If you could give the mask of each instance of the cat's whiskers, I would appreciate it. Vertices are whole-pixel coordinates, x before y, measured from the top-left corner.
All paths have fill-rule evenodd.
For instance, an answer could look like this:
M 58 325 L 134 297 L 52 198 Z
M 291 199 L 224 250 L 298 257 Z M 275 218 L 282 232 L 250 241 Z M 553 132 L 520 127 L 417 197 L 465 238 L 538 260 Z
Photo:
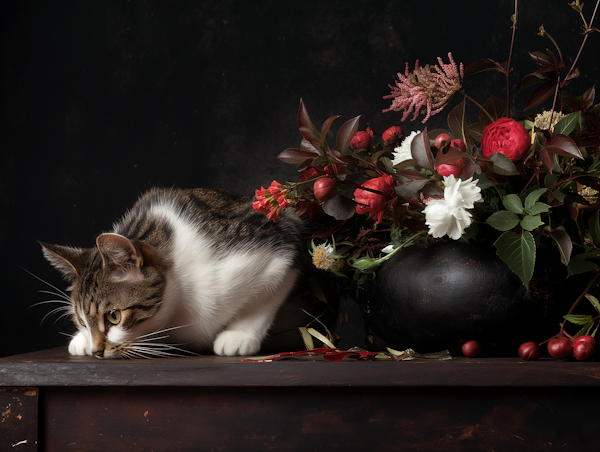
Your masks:
M 39 290 L 38 293 L 45 293 L 50 294 L 56 296 L 65 300 L 65 302 L 72 303 L 72 300 L 66 294 L 62 293 L 54 292 L 46 290 Z
M 52 310 L 45 315 L 42 319 L 40 323 L 40 325 L 42 325 L 44 320 L 51 315 L 55 314 L 55 313 L 63 311 L 64 313 L 57 318 L 53 324 L 57 324 L 55 323 L 62 318 L 70 315 L 72 311 L 71 312 L 71 307 L 70 305 L 68 306 L 61 306 Z
M 55 295 L 61 296 L 68 300 L 70 300 L 69 295 L 64 292 L 58 288 L 39 277 L 31 272 L 22 267 L 21 267 L 23 270 L 35 278 L 52 288 L 58 292 L 58 293 L 60 293 Z

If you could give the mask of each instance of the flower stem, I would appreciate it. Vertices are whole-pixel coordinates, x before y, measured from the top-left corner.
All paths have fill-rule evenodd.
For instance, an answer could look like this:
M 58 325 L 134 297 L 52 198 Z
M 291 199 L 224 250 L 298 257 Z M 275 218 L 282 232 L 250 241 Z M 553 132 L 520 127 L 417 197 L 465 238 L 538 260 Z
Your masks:
M 487 110 L 476 101 L 464 92 L 465 91 L 459 90 L 460 93 L 476 105 L 480 110 L 484 112 L 486 116 L 490 119 L 491 122 L 494 122 L 494 120 L 491 115 L 487 112 Z
M 513 18 L 512 33 L 511 43 L 507 62 L 506 71 L 506 90 L 507 94 L 506 111 L 506 117 L 510 117 L 510 66 L 514 45 L 516 31 L 516 27 L 518 16 L 518 0 L 515 0 L 515 10 Z
M 570 315 L 575 309 L 579 303 L 585 296 L 589 291 L 593 285 L 600 274 L 600 271 L 596 270 L 595 274 L 588 285 L 575 301 L 566 315 Z M 560 328 L 559 335 L 566 334 L 564 330 L 567 321 L 566 319 L 560 324 Z
M 580 13 L 584 23 L 585 28 L 584 37 L 578 53 L 576 57 L 573 62 L 571 67 L 564 80 L 568 80 L 571 73 L 574 70 L 589 35 L 593 31 L 592 26 L 598 7 L 600 0 L 598 0 L 588 26 L 586 23 L 582 13 Z

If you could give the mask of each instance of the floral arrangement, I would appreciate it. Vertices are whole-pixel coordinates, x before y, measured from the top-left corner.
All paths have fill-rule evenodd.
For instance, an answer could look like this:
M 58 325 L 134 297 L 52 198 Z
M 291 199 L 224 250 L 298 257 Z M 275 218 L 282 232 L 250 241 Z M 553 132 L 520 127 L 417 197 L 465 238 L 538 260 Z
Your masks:
M 443 110 L 455 95 L 463 95 L 463 100 L 447 114 L 448 130 L 419 130 L 407 134 L 402 126 L 392 126 L 379 136 L 372 127 L 359 131 L 359 116 L 349 120 L 339 128 L 333 146 L 328 143 L 327 137 L 336 116 L 330 117 L 318 129 L 311 121 L 304 103 L 300 102 L 297 120 L 302 139 L 299 147 L 286 149 L 277 158 L 298 166 L 300 181 L 282 184 L 273 181 L 269 187 L 256 190 L 255 209 L 276 222 L 282 209 L 294 209 L 317 225 L 309 250 L 316 268 L 336 277 L 342 287 L 356 288 L 374 276 L 379 265 L 404 248 L 418 241 L 446 240 L 473 241 L 491 240 L 498 255 L 527 287 L 532 277 L 536 263 L 536 251 L 544 242 L 556 248 L 556 256 L 567 268 L 569 275 L 591 272 L 598 276 L 600 251 L 600 156 L 600 105 L 596 104 L 594 85 L 578 96 L 571 95 L 564 89 L 581 74 L 575 65 L 590 34 L 598 30 L 585 20 L 582 3 L 577 0 L 569 5 L 582 17 L 584 33 L 580 51 L 568 71 L 558 45 L 545 29 L 540 26 L 540 35 L 549 39 L 557 51 L 529 52 L 537 68 L 521 80 L 519 91 L 533 88 L 523 108 L 524 112 L 533 111 L 551 97 L 553 106 L 548 110 L 514 117 L 509 107 L 510 64 L 517 21 L 517 1 L 512 19 L 512 41 L 508 60 L 502 64 L 487 58 L 466 65 L 456 63 L 449 52 L 447 64 L 440 57 L 435 65 L 409 67 L 408 63 L 385 98 L 392 100 L 387 112 L 402 112 L 401 121 L 415 121 L 423 114 L 422 124 Z M 467 95 L 463 87 L 469 76 L 484 71 L 500 71 L 506 78 L 506 102 L 493 95 L 481 104 Z M 468 101 L 478 109 L 478 121 L 468 124 L 466 111 Z M 584 326 L 580 334 L 589 334 L 598 318 L 576 319 Z M 567 320 L 576 321 L 571 309 Z

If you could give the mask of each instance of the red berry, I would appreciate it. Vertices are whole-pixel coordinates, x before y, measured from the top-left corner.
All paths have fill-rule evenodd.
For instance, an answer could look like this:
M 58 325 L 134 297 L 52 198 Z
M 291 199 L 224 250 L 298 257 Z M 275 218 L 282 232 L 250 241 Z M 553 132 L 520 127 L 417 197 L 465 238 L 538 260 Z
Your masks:
M 524 360 L 535 360 L 539 358 L 541 354 L 541 349 L 537 343 L 532 341 L 529 341 L 524 343 L 519 347 L 518 352 L 519 356 Z
M 466 151 L 466 147 L 465 143 L 461 140 L 460 139 L 456 139 L 451 141 L 450 145 L 464 152 Z
M 434 146 L 439 149 L 446 147 L 447 145 L 451 143 L 451 138 L 448 134 L 444 133 L 442 133 L 437 136 L 434 141 Z
M 578 341 L 574 344 L 573 349 L 573 355 L 577 360 L 582 361 L 587 359 L 594 355 L 595 351 L 594 347 L 592 346 L 590 342 L 584 340 L 582 341 Z
M 468 341 L 462 345 L 462 351 L 463 355 L 470 358 L 479 356 L 482 352 L 483 350 L 482 345 L 480 342 L 476 341 Z
M 331 178 L 323 177 L 316 180 L 314 184 L 313 191 L 315 198 L 320 201 L 326 201 L 334 197 L 337 193 L 337 189 L 336 180 Z
M 558 359 L 563 359 L 569 357 L 573 349 L 571 342 L 568 338 L 564 337 L 560 337 L 552 340 L 548 344 L 548 351 L 551 357 Z
M 594 349 L 596 346 L 596 342 L 594 338 L 592 336 L 588 335 L 583 335 L 585 336 L 581 336 L 575 340 L 575 344 L 582 341 L 589 342 Z

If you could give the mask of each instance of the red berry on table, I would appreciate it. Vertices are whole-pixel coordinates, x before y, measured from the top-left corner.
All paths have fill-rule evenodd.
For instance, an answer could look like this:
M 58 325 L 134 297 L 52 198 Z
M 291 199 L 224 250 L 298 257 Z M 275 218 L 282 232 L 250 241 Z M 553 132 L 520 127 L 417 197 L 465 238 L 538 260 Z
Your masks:
M 595 351 L 594 347 L 592 346 L 590 342 L 584 340 L 582 341 L 578 341 L 574 344 L 573 349 L 573 355 L 577 360 L 582 361 L 587 359 L 594 355 Z
M 526 360 L 535 360 L 539 358 L 541 354 L 541 349 L 537 342 L 529 341 L 522 344 L 518 349 L 518 353 L 521 359 Z
M 573 349 L 571 341 L 565 337 L 561 337 L 551 340 L 548 344 L 548 351 L 551 357 L 558 359 L 562 359 L 566 358 L 571 355 Z
M 592 336 L 588 335 L 584 335 L 582 336 L 581 336 L 575 340 L 575 344 L 582 341 L 589 342 L 594 349 L 596 346 L 596 342 L 594 338 Z
M 328 177 L 321 177 L 315 181 L 313 188 L 313 192 L 316 199 L 320 201 L 326 201 L 332 198 L 336 195 L 337 191 L 337 187 L 336 180 Z
M 469 342 L 465 342 L 462 346 L 462 351 L 463 355 L 470 358 L 479 356 L 482 352 L 483 348 L 481 343 L 477 341 L 467 341 Z

